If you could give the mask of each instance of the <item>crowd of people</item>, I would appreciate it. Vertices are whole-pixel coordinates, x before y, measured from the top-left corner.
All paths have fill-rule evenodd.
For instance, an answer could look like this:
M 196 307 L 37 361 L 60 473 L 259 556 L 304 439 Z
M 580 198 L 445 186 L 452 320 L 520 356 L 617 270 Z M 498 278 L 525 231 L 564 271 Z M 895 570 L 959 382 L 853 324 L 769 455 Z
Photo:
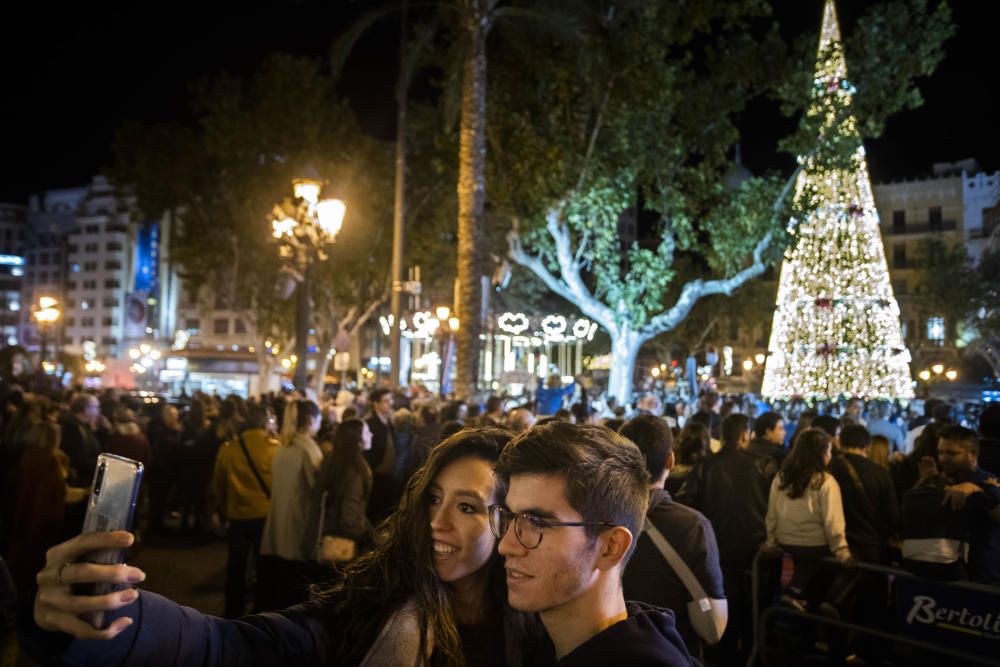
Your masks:
M 978 431 L 957 424 L 953 406 L 933 400 L 908 424 L 897 406 L 854 399 L 841 405 L 772 407 L 706 390 L 694 407 L 643 394 L 630 411 L 612 404 L 596 411 L 580 387 L 550 380 L 530 404 L 490 395 L 481 405 L 441 400 L 422 389 L 341 391 L 319 403 L 292 392 L 250 399 L 197 395 L 181 404 L 112 391 L 39 397 L 10 388 L 0 407 L 0 470 L 5 490 L 0 547 L 20 603 L 24 646 L 39 657 L 68 656 L 81 665 L 118 659 L 154 664 L 220 664 L 255 657 L 259 663 L 310 656 L 332 664 L 532 665 L 539 664 L 743 664 L 753 644 L 753 615 L 772 603 L 874 627 L 890 628 L 890 587 L 885 576 L 855 567 L 858 562 L 893 566 L 936 581 L 969 580 L 1000 588 L 1000 482 L 993 473 L 1000 450 L 1000 405 L 989 405 L 979 416 Z M 125 590 L 90 600 L 73 593 L 70 584 L 99 581 L 136 584 L 145 576 L 137 568 L 82 565 L 79 557 L 99 547 L 126 546 L 161 531 L 228 540 L 223 619 L 200 615 L 147 591 Z M 101 452 L 140 460 L 146 471 L 133 532 L 79 535 L 94 468 Z M 96 609 L 111 611 L 109 627 L 91 628 L 76 614 Z M 841 648 L 859 661 L 880 648 L 852 638 Z M 762 593 L 755 610 L 750 587 L 755 577 Z

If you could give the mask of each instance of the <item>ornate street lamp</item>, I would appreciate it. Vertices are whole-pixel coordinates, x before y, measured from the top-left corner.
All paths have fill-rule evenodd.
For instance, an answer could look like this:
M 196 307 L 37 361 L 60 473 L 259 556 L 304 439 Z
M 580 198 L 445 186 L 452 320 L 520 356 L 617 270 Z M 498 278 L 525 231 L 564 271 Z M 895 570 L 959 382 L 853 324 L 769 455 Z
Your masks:
M 334 243 L 341 228 L 346 211 L 346 205 L 342 200 L 331 198 L 321 198 L 323 187 L 318 177 L 311 173 L 304 177 L 294 179 L 292 183 L 294 198 L 286 198 L 282 203 L 275 206 L 270 217 L 272 236 L 279 244 L 280 256 L 290 261 L 286 269 L 296 284 L 296 304 L 295 357 L 294 385 L 305 394 L 307 378 L 308 341 L 311 317 L 309 280 L 312 266 L 315 261 L 326 261 L 328 257 L 325 251 L 326 246 Z
M 54 297 L 48 296 L 40 296 L 36 306 L 33 311 L 33 316 L 38 324 L 41 339 L 40 350 L 40 363 L 44 370 L 46 356 L 47 340 L 47 334 L 49 330 L 61 316 L 61 312 L 58 308 L 58 301 Z

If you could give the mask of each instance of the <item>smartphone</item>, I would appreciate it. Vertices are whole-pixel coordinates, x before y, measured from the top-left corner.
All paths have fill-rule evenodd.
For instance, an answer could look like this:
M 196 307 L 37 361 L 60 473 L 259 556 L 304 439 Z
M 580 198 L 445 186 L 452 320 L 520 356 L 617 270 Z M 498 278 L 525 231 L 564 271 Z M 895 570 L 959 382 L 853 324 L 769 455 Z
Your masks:
M 128 458 L 102 453 L 98 458 L 82 532 L 131 530 L 143 469 L 142 463 Z M 81 561 L 107 565 L 123 563 L 126 549 L 103 549 L 86 554 Z M 98 583 L 73 586 L 74 593 L 81 595 L 102 595 L 126 588 L 125 584 Z M 84 618 L 97 628 L 104 629 L 108 624 L 103 611 L 84 613 Z

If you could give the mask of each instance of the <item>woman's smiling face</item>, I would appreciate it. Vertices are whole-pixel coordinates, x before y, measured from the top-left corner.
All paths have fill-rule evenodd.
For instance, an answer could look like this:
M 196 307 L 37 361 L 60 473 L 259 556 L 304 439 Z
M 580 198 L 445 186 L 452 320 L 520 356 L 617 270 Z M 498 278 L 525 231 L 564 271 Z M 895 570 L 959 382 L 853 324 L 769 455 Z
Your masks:
M 496 483 L 491 464 L 477 457 L 465 457 L 452 462 L 443 468 L 428 488 L 429 512 L 435 571 L 443 582 L 458 585 L 468 581 L 483 568 L 494 552 L 495 540 L 489 528 L 488 507 L 495 502 Z

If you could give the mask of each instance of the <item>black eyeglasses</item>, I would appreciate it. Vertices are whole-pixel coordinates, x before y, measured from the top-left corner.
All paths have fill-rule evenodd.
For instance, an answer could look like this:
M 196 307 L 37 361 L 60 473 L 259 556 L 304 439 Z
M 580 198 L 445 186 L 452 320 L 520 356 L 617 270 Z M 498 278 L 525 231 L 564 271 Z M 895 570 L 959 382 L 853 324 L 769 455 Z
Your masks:
M 502 539 L 513 522 L 515 535 L 519 543 L 527 549 L 534 549 L 538 547 L 543 537 L 543 530 L 548 528 L 590 526 L 614 527 L 618 524 L 607 522 L 565 522 L 553 521 L 541 518 L 529 513 L 515 513 L 505 509 L 500 505 L 491 505 L 489 509 L 490 528 L 496 539 Z

